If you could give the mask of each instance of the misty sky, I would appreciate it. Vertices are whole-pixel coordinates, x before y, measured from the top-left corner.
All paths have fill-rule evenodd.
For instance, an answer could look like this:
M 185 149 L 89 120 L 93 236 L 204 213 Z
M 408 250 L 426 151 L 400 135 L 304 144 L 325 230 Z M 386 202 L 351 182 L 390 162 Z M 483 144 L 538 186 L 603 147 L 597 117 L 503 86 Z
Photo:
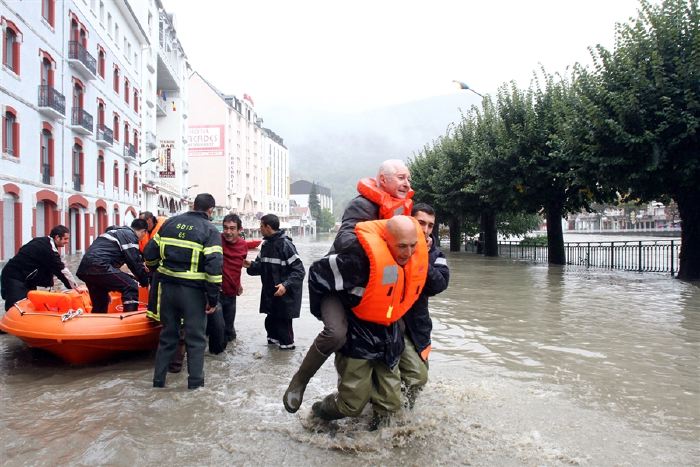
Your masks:
M 266 108 L 294 106 L 325 111 L 345 112 L 362 110 L 439 95 L 459 92 L 450 81 L 462 80 L 481 93 L 494 93 L 501 83 L 514 79 L 526 87 L 533 72 L 541 62 L 549 72 L 563 71 L 568 64 L 590 61 L 587 47 L 598 43 L 613 47 L 615 23 L 636 15 L 637 0 L 494 0 L 354 1 L 314 0 L 162 0 L 166 10 L 175 14 L 176 29 L 193 68 L 224 92 L 251 95 L 263 115 Z

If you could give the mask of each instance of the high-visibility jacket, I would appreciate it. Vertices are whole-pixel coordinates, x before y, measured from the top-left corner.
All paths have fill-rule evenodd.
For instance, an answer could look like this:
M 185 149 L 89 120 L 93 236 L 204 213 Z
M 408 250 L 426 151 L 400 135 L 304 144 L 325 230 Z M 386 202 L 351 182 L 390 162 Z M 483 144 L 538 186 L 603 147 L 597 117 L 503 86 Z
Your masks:
M 164 222 L 160 230 L 146 246 L 144 256 L 147 265 L 151 268 L 158 266 L 159 279 L 163 282 L 177 283 L 188 286 L 201 288 L 206 291 L 209 306 L 216 306 L 222 280 L 222 273 L 223 253 L 220 234 L 214 225 L 210 222 L 206 213 L 199 211 L 191 211 L 186 213 L 173 217 Z
M 369 259 L 369 279 L 361 300 L 358 305 L 352 308 L 353 313 L 358 317 L 363 320 L 385 325 L 395 322 L 406 313 L 419 297 L 424 285 L 428 269 L 428 250 L 424 235 L 418 223 L 414 220 L 418 240 L 415 252 L 403 267 L 399 266 L 393 258 L 386 242 L 386 220 L 358 223 L 355 229 L 359 240 Z
M 151 232 L 147 232 L 141 239 L 139 242 L 139 248 L 142 254 L 147 244 L 159 231 L 162 225 L 167 219 L 165 216 L 160 216 L 156 218 L 156 223 L 153 230 Z

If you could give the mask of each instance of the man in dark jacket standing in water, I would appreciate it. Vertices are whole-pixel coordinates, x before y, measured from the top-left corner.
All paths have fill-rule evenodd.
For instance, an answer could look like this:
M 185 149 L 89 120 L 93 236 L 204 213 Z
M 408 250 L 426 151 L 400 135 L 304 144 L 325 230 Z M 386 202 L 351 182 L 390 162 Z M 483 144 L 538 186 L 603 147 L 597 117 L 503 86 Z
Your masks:
M 110 300 L 109 291 L 118 291 L 122 293 L 123 311 L 136 311 L 138 307 L 138 283 L 143 287 L 148 286 L 148 275 L 143 264 L 143 259 L 138 247 L 139 240 L 146 232 L 147 224 L 145 220 L 139 219 L 134 219 L 129 227 L 111 227 L 104 233 L 96 238 L 86 252 L 81 261 L 76 274 L 85 283 L 88 288 L 93 307 L 92 313 L 106 313 Z M 137 280 L 119 269 L 126 264 Z
M 390 218 L 396 214 L 409 215 L 411 210 L 413 192 L 410 187 L 410 173 L 404 162 L 399 160 L 387 160 L 381 164 L 376 179 L 370 178 L 360 179 L 357 187 L 360 195 L 350 201 L 344 212 L 341 226 L 336 236 L 331 252 L 338 254 L 350 252 L 362 254 L 354 229 L 359 222 Z M 331 354 L 342 348 L 345 343 L 348 326 L 343 306 L 336 296 L 330 294 L 321 302 L 319 319 L 323 321 L 324 327 L 312 344 L 300 367 L 293 377 L 283 396 L 283 403 L 287 412 L 294 413 L 299 409 L 302 402 L 305 389 L 310 380 Z
M 291 239 L 279 227 L 279 218 L 271 213 L 261 217 L 260 230 L 265 240 L 256 259 L 248 265 L 247 274 L 261 276 L 262 287 L 260 302 L 260 313 L 266 313 L 265 325 L 267 336 L 268 344 L 277 344 L 281 350 L 290 350 L 295 349 L 292 319 L 300 317 L 302 293 L 302 285 L 305 274 L 304 266 Z
M 425 203 L 414 204 L 412 215 L 418 222 L 425 236 L 429 248 L 428 269 L 425 286 L 419 297 L 402 319 L 405 330 L 404 336 L 405 348 L 400 360 L 399 367 L 401 375 L 401 379 L 405 386 L 406 401 L 409 408 L 413 408 L 416 397 L 428 380 L 428 356 L 431 350 L 431 339 L 432 323 L 428 309 L 428 298 L 445 290 L 449 283 L 449 270 L 445 256 L 433 241 L 432 233 L 435 223 L 435 211 L 431 206 Z
M 62 225 L 58 225 L 53 228 L 48 236 L 38 237 L 33 239 L 21 247 L 17 254 L 7 262 L 1 272 L 0 285 L 2 297 L 5 301 L 5 307 L 6 311 L 18 301 L 25 298 L 30 290 L 35 290 L 37 286 L 46 287 L 52 287 L 55 275 L 69 289 L 77 288 L 77 284 L 73 276 L 61 259 L 58 249 L 65 246 L 70 241 L 69 229 Z

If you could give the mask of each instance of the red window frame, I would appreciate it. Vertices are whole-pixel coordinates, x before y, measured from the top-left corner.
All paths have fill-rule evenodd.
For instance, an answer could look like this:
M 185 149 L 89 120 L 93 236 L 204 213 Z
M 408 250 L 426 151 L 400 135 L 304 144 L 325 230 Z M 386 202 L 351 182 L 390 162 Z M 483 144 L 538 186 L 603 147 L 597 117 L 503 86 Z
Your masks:
M 119 116 L 115 111 L 113 118 L 113 137 L 114 141 L 119 141 L 119 123 L 120 121 Z
M 103 48 L 99 45 L 97 45 L 98 53 L 98 61 L 97 59 L 98 68 L 97 66 L 98 75 L 103 79 L 105 78 L 106 66 L 106 53 Z
M 125 193 L 128 193 L 129 191 L 129 172 L 128 165 L 125 165 L 124 174 L 124 187 Z
M 115 161 L 113 168 L 113 176 L 114 186 L 115 188 L 119 188 L 119 166 L 118 161 Z
M 47 22 L 51 27 L 55 27 L 55 0 L 42 0 L 42 16 Z
M 17 110 L 9 106 L 5 106 L 5 111 L 2 116 L 2 152 L 6 153 L 18 158 L 20 157 L 20 127 Z M 10 131 L 12 136 L 11 140 L 12 146 L 10 148 L 7 136 L 8 134 L 8 119 L 12 119 L 10 123 L 11 127 Z
M 130 84 L 128 78 L 125 78 L 124 81 L 124 98 L 126 103 L 129 104 L 130 94 Z
M 47 144 L 47 155 L 49 170 L 49 176 L 53 178 L 55 171 L 54 155 L 55 147 L 55 141 L 53 137 L 53 127 L 47 122 L 42 122 L 42 129 L 40 133 L 40 150 L 39 154 L 40 158 L 40 173 L 44 174 L 43 173 L 43 145 L 44 141 L 43 139 L 44 135 L 48 135 Z
M 133 92 L 133 108 L 136 113 L 140 112 L 139 111 L 139 105 L 138 101 L 139 93 L 137 89 L 134 89 Z
M 98 151 L 97 166 L 97 179 L 98 183 L 101 182 L 104 184 L 105 180 L 105 164 L 104 151 L 100 150 Z
M 2 61 L 3 65 L 13 71 L 18 77 L 20 74 L 20 57 L 21 47 L 20 38 L 22 37 L 22 33 L 13 22 L 1 16 L 1 22 L 5 23 L 5 27 L 2 39 L 2 50 L 3 56 Z M 8 31 L 13 33 L 14 37 L 14 41 L 12 45 L 12 63 L 8 63 L 7 39 Z
M 119 93 L 119 87 L 120 71 L 118 66 L 114 64 L 113 77 L 113 86 L 114 90 L 118 95 Z

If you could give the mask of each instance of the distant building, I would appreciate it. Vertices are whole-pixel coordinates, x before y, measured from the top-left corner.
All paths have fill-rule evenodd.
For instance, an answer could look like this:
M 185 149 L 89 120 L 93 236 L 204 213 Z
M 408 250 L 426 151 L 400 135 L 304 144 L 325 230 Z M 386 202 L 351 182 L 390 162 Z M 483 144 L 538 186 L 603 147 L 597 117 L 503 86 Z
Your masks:
M 314 236 L 316 232 L 316 222 L 313 218 L 309 209 L 308 206 L 292 206 L 290 209 L 290 214 L 288 220 L 284 226 L 289 234 L 294 237 Z
M 196 71 L 189 79 L 190 115 L 189 120 L 189 153 L 190 183 L 198 187 L 196 191 L 207 191 L 213 195 L 217 204 L 214 215 L 217 219 L 230 212 L 238 214 L 242 219 L 244 228 L 258 228 L 261 215 L 272 213 L 284 220 L 289 215 L 289 162 L 288 151 L 281 137 L 271 130 L 262 127 L 262 119 L 255 112 L 252 99 L 246 94 L 243 99 L 221 92 Z
M 653 201 L 639 206 L 602 206 L 594 212 L 584 212 L 568 215 L 567 220 L 568 231 L 583 232 L 592 232 L 643 231 L 680 230 L 680 219 L 674 204 L 666 206 L 659 202 Z
M 306 180 L 299 180 L 292 183 L 290 187 L 290 199 L 294 200 L 298 206 L 308 207 L 308 198 L 314 183 Z M 331 190 L 328 188 L 316 183 L 316 190 L 320 204 L 321 209 L 328 209 L 332 214 L 333 210 L 333 202 Z

